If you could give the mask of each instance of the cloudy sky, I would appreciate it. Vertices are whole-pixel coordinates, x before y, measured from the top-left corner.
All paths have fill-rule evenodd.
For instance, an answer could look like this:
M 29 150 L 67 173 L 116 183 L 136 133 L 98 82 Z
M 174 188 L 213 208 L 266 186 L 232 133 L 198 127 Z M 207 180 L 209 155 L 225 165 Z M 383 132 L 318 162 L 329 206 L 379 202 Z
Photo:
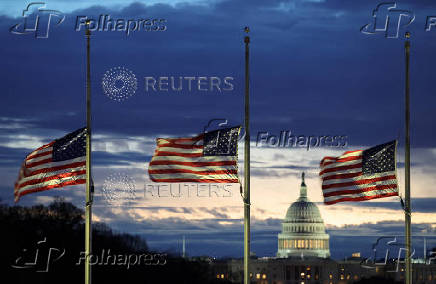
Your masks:
M 331 235 L 332 255 L 337 258 L 346 256 L 356 249 L 369 253 L 372 242 L 382 235 L 401 236 L 404 216 L 397 197 L 376 201 L 325 206 L 322 201 L 318 164 L 322 157 L 379 144 L 395 139 L 399 139 L 398 172 L 401 193 L 404 188 L 404 54 L 402 34 L 411 30 L 411 117 L 413 224 L 416 248 L 420 250 L 425 235 L 429 246 L 436 246 L 436 195 L 435 190 L 436 150 L 434 78 L 433 66 L 436 43 L 436 26 L 426 32 L 426 17 L 436 15 L 436 5 L 430 1 L 397 1 L 397 9 L 414 13 L 414 21 L 406 27 L 408 17 L 401 17 L 399 38 L 386 38 L 383 32 L 370 35 L 359 32 L 363 26 L 374 22 L 373 13 L 379 1 L 300 0 L 291 1 L 231 0 L 196 1 L 105 1 L 105 7 L 98 1 L 46 1 L 46 8 L 62 12 L 66 19 L 57 26 L 57 17 L 52 17 L 48 38 L 35 38 L 35 33 L 15 34 L 10 32 L 11 27 L 24 21 L 21 14 L 30 2 L 6 0 L 0 4 L 0 48 L 2 88 L 2 106 L 0 114 L 0 197 L 3 203 L 13 204 L 13 185 L 23 158 L 32 150 L 85 125 L 85 40 L 83 28 L 76 32 L 78 16 L 98 20 L 100 15 L 123 20 L 163 19 L 165 31 L 104 31 L 93 31 L 91 44 L 92 62 L 93 171 L 96 186 L 94 220 L 108 222 L 115 230 L 143 235 L 153 248 L 178 252 L 182 235 L 188 238 L 188 251 L 191 255 L 242 256 L 242 204 L 237 185 L 216 189 L 222 196 L 156 197 L 157 186 L 148 179 L 147 168 L 155 147 L 155 138 L 188 136 L 200 133 L 211 119 L 226 118 L 229 125 L 243 124 L 244 60 L 243 26 L 250 26 L 251 47 L 252 227 L 253 251 L 262 256 L 273 256 L 277 248 L 277 235 L 287 208 L 298 196 L 301 172 L 306 172 L 309 198 L 317 203 Z M 189 90 L 186 80 L 181 91 L 147 91 L 145 77 L 206 77 L 231 78 L 232 90 Z M 260 132 L 277 135 L 286 130 L 297 136 L 345 136 L 346 144 L 341 147 L 256 147 L 256 140 Z M 137 77 L 136 93 L 124 101 L 112 100 L 103 90 L 102 81 L 106 72 L 117 67 L 127 68 Z M 84 205 L 84 186 L 74 186 L 25 196 L 19 204 L 25 206 L 50 202 L 54 196 L 62 196 L 78 206 Z M 127 183 L 131 190 L 117 196 L 116 204 L 107 203 L 107 186 L 126 188 Z M 240 143 L 240 169 L 243 170 L 243 145 Z M 383 20 L 387 14 L 381 9 L 378 14 Z M 345 240 L 348 245 L 339 247 Z

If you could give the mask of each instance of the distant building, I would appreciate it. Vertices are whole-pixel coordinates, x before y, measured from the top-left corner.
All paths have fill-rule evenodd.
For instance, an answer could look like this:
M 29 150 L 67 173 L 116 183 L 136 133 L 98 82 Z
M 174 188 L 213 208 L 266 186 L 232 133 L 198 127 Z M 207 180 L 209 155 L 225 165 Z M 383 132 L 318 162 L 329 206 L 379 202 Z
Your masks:
M 352 257 L 355 258 L 360 258 L 361 257 L 361 253 L 359 252 L 354 252 L 356 253 L 352 253 Z
M 330 259 L 329 236 L 325 231 L 324 223 L 317 206 L 307 199 L 307 187 L 305 183 L 303 173 L 300 189 L 300 195 L 297 201 L 291 204 L 282 223 L 282 232 L 278 234 L 278 244 L 277 257 L 268 257 L 256 258 L 253 254 L 250 260 L 250 283 L 266 284 L 345 284 L 358 282 L 364 279 L 371 279 L 368 283 L 385 283 L 388 278 L 391 283 L 403 283 L 405 274 L 404 259 L 399 262 L 392 260 L 387 263 L 369 261 L 361 257 L 360 252 L 355 252 L 348 259 L 337 261 Z M 243 279 L 243 259 L 231 259 L 229 260 L 214 260 L 211 264 L 213 278 L 240 284 Z M 429 283 L 436 284 L 436 263 L 413 263 L 412 276 L 413 282 L 418 284 Z
M 364 258 L 352 257 L 341 261 L 337 261 L 327 258 L 315 258 L 301 259 L 291 258 L 266 258 L 250 259 L 250 283 L 254 284 L 351 284 L 366 279 L 364 283 L 404 283 L 405 270 L 404 259 L 399 263 L 395 261 L 391 261 L 387 263 L 367 263 Z M 243 259 L 232 259 L 225 261 L 215 261 L 211 264 L 213 276 L 211 277 L 234 283 L 241 283 L 243 278 Z M 423 264 L 419 263 L 413 263 L 412 274 L 412 279 L 414 284 L 436 284 L 436 262 Z
M 318 207 L 307 198 L 307 187 L 304 180 L 304 174 L 303 172 L 300 190 L 300 195 L 297 201 L 291 204 L 287 211 L 284 221 L 282 223 L 282 232 L 278 236 L 278 246 L 277 257 L 281 258 L 296 257 L 313 257 L 326 258 L 330 257 L 329 242 L 329 236 L 325 231 L 325 226 Z

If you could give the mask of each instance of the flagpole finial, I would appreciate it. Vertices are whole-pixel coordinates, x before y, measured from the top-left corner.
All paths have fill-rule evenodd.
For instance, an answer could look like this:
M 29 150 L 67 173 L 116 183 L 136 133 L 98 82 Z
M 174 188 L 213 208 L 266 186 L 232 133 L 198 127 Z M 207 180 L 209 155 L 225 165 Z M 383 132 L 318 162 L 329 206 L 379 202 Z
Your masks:
M 88 37 L 91 33 L 89 28 L 91 23 L 91 22 L 88 18 L 85 22 L 86 28 L 86 34 Z
M 408 30 L 406 33 L 405 31 L 405 37 L 406 39 L 410 39 L 411 34 Z
M 244 31 L 246 34 L 246 36 L 244 37 L 244 41 L 247 45 L 250 41 L 250 38 L 248 34 L 250 31 L 249 27 L 247 25 L 245 28 L 244 26 Z

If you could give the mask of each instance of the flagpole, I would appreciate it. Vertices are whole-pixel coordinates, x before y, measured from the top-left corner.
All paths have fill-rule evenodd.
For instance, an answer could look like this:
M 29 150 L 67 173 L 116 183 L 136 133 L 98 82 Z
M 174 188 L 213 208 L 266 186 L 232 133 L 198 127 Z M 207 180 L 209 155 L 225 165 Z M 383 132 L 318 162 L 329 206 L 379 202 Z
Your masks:
M 85 217 L 85 284 L 91 284 L 91 271 L 90 258 L 92 251 L 92 205 L 92 192 L 91 185 L 92 187 L 91 174 L 91 86 L 90 63 L 90 39 L 91 33 L 89 27 L 90 22 L 88 20 L 86 23 L 87 57 L 87 63 L 86 86 L 86 127 L 87 131 L 86 140 L 86 194 Z
M 406 31 L 405 38 L 406 38 L 405 45 L 405 57 L 406 61 L 405 80 L 405 215 L 406 255 L 406 284 L 412 284 L 412 276 L 411 253 L 411 213 L 410 190 L 410 103 L 409 72 L 410 50 L 410 33 Z
M 250 142 L 249 119 L 249 48 L 250 38 L 248 35 L 249 29 L 247 26 L 244 31 L 248 34 L 244 37 L 245 49 L 245 136 L 244 159 L 244 284 L 249 284 L 250 282 L 249 268 L 250 246 Z

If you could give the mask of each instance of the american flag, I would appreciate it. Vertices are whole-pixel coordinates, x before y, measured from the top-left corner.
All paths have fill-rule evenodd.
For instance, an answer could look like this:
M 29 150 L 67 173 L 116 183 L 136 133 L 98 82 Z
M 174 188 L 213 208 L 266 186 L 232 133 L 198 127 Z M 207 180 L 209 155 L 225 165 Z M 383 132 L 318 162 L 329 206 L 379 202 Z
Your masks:
M 86 128 L 81 128 L 61 138 L 44 145 L 27 155 L 20 169 L 18 178 L 15 184 L 14 190 L 15 202 L 18 202 L 21 196 L 31 193 L 67 186 L 86 183 Z
M 151 180 L 155 182 L 190 182 L 213 183 L 238 183 L 237 152 L 237 145 L 240 127 L 233 127 L 231 128 L 221 129 L 198 135 L 194 137 L 182 138 L 157 138 L 157 147 L 150 163 L 148 171 Z
M 333 204 L 346 201 L 361 201 L 392 196 L 398 196 L 398 188 L 396 174 L 396 141 L 392 141 L 387 143 L 364 150 L 348 151 L 338 157 L 324 157 L 320 163 L 321 170 L 319 174 L 322 179 L 322 188 L 325 204 Z

